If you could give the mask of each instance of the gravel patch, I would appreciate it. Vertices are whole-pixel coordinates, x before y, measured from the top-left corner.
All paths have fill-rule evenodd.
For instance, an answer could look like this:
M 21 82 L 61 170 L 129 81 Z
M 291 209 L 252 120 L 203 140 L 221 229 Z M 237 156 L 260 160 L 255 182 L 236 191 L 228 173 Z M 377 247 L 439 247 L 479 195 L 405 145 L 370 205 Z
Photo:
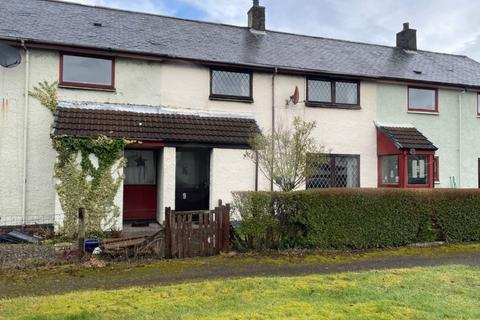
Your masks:
M 57 258 L 54 247 L 50 245 L 19 244 L 0 244 L 0 269 L 22 269 L 30 267 L 48 265 L 56 262 Z

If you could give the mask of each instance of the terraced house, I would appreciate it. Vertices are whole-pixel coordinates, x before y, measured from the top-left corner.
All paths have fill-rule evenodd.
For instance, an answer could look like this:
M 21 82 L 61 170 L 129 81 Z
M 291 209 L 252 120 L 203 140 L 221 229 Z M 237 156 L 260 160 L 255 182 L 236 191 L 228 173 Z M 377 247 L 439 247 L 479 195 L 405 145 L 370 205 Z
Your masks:
M 163 207 L 168 206 L 181 210 L 212 208 L 217 198 L 230 202 L 232 190 L 269 190 L 271 184 L 259 174 L 255 164 L 243 157 L 251 135 L 259 130 L 268 134 L 276 124 L 291 122 L 295 116 L 318 122 L 314 137 L 329 151 L 326 162 L 317 165 L 314 174 L 307 181 L 305 188 L 354 187 L 450 187 L 475 188 L 479 187 L 480 129 L 478 94 L 480 87 L 480 64 L 468 57 L 418 50 L 415 31 L 406 23 L 396 37 L 396 46 L 385 46 L 279 32 L 266 29 L 265 9 L 256 0 L 248 13 L 248 26 L 233 26 L 47 0 L 0 1 L 0 42 L 4 52 L 13 48 L 21 54 L 21 64 L 11 68 L 0 68 L 0 181 L 0 224 L 53 223 L 53 216 L 62 212 L 56 193 L 53 172 L 56 155 L 51 146 L 50 135 L 62 135 L 78 137 L 122 137 L 138 141 L 126 148 L 125 180 L 115 200 L 122 213 L 121 220 L 162 220 Z M 41 81 L 58 82 L 58 91 L 61 102 L 55 118 L 27 93 Z M 299 94 L 298 104 L 289 99 L 297 87 Z

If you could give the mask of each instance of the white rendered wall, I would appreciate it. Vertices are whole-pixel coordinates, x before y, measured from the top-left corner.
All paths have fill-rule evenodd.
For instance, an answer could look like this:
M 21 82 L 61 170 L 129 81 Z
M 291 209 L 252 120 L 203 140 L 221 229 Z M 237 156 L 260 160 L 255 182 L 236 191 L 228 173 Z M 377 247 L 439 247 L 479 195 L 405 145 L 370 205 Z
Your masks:
M 218 200 L 221 199 L 224 204 L 232 202 L 232 192 L 239 191 L 253 191 L 255 188 L 255 164 L 251 161 L 243 157 L 245 151 L 238 149 L 226 149 L 214 148 L 211 153 L 210 166 L 210 208 L 213 208 L 218 205 Z
M 270 132 L 272 112 L 272 74 L 255 72 L 253 76 L 253 103 L 244 103 L 209 100 L 210 73 L 208 68 L 188 63 L 150 62 L 116 58 L 115 92 L 65 88 L 58 88 L 60 100 L 138 104 L 157 106 L 161 105 L 180 110 L 225 112 L 230 114 L 254 117 L 263 132 Z M 305 107 L 305 77 L 278 75 L 275 81 L 275 118 L 277 123 L 290 123 L 295 116 L 317 121 L 316 139 L 332 153 L 360 154 L 361 187 L 376 187 L 377 170 L 375 129 L 373 122 L 376 118 L 376 83 L 361 81 L 361 110 L 348 110 Z M 12 70 L 0 69 L 0 99 L 7 96 L 10 102 L 8 111 L 0 110 L 0 178 L 7 183 L 0 184 L 0 215 L 21 216 L 23 116 L 24 100 L 23 102 L 25 63 Z M 53 171 L 56 155 L 51 146 L 50 134 L 53 118 L 49 111 L 30 97 L 27 166 L 27 216 L 52 216 L 56 211 Z M 244 159 L 242 150 L 214 149 L 213 154 L 211 205 L 220 198 L 228 202 L 231 192 L 246 188 L 253 189 L 255 181 L 253 164 Z M 59 81 L 59 52 L 43 50 L 31 50 L 30 63 L 30 81 L 28 86 L 30 90 L 41 81 Z M 163 207 L 168 206 L 175 207 L 175 148 L 164 148 L 160 180 L 158 220 L 163 220 Z M 285 101 L 293 93 L 296 85 L 300 90 L 300 104 L 287 106 Z M 259 189 L 269 190 L 269 181 L 259 174 Z M 123 197 L 117 196 L 116 202 L 120 204 Z M 226 185 L 216 185 L 219 178 Z M 223 162 L 218 159 L 230 159 Z
M 160 173 L 160 177 L 158 187 L 158 201 L 157 218 L 159 222 L 164 222 L 164 213 L 165 207 L 171 207 L 171 209 L 175 209 L 175 190 L 176 168 L 176 148 L 172 147 L 164 147 L 159 158 Z

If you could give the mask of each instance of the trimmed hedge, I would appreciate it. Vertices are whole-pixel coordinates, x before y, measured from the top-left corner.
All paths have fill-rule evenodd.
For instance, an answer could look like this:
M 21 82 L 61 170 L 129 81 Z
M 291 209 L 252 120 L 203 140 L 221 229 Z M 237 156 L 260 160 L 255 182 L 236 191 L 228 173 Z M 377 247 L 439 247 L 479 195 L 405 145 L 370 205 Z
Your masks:
M 476 189 L 444 189 L 446 190 L 437 189 L 432 195 L 430 210 L 432 214 L 433 225 L 439 228 L 442 234 L 441 240 L 445 240 L 449 242 L 480 241 L 480 191 Z
M 429 190 L 407 189 L 322 189 L 292 192 L 254 192 L 238 193 L 234 195 L 234 207 L 242 219 L 237 232 L 249 248 L 258 249 L 273 248 L 277 249 L 290 248 L 347 248 L 362 249 L 367 248 L 401 246 L 411 243 L 438 240 L 457 241 L 471 241 L 480 240 L 480 190 L 463 190 L 433 189 Z

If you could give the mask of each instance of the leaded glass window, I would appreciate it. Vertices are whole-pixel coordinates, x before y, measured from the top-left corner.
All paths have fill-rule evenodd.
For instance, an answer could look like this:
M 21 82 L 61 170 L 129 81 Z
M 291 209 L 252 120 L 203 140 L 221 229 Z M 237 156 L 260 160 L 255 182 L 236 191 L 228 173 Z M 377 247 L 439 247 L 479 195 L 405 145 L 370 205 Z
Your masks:
M 359 105 L 359 83 L 355 81 L 346 81 L 326 79 L 307 79 L 307 103 L 318 103 L 328 105 L 335 105 L 349 107 Z
M 332 101 L 332 96 L 331 92 L 332 88 L 331 83 L 330 81 L 314 80 L 309 80 L 308 83 L 308 91 L 309 95 L 308 99 L 311 101 L 326 102 L 331 103 Z
M 251 73 L 247 72 L 230 71 L 218 70 L 211 70 L 211 93 L 212 97 L 232 97 L 236 98 L 247 99 L 251 98 Z
M 349 188 L 360 187 L 360 159 L 358 155 L 345 155 L 323 154 L 313 154 L 309 156 L 308 171 L 308 177 L 306 183 L 306 189 L 327 188 Z

